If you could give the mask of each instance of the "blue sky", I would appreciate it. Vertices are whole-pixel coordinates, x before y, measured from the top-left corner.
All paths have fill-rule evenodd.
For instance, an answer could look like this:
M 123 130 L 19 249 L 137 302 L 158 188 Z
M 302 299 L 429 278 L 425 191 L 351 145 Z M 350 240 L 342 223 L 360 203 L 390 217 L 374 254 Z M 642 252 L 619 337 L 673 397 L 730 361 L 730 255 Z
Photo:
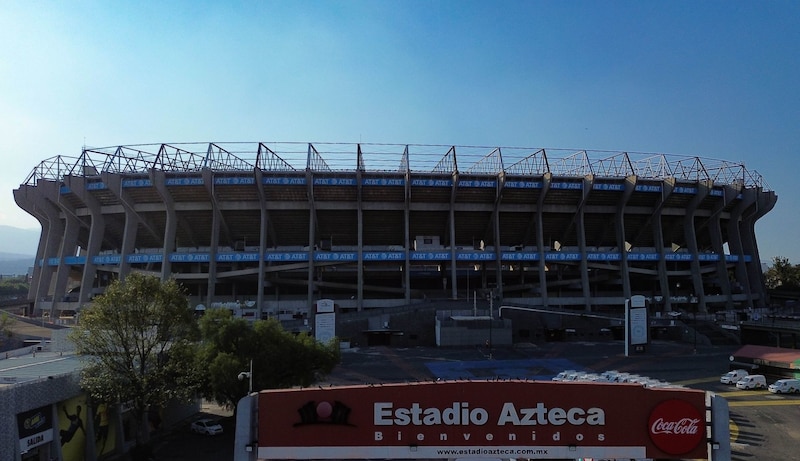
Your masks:
M 756 225 L 762 261 L 781 255 L 800 265 L 800 240 L 793 235 L 800 226 L 800 206 L 796 201 L 797 151 L 800 140 L 800 1 L 416 1 L 156 2 L 12 1 L 3 2 L 0 17 L 0 138 L 3 166 L 0 176 L 0 224 L 37 229 L 38 223 L 14 204 L 12 193 L 40 161 L 58 154 L 79 156 L 81 147 L 170 142 L 253 141 L 355 142 L 542 147 L 684 154 L 740 162 L 759 173 L 779 197 L 777 206 Z

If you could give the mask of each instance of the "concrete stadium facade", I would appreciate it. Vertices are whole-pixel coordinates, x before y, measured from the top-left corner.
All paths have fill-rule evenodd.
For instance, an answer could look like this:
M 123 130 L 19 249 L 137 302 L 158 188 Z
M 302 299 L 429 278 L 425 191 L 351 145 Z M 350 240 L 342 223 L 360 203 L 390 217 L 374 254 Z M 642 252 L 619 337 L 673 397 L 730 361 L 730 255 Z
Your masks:
M 332 299 L 343 312 L 407 305 L 434 299 L 495 299 L 520 305 L 620 312 L 625 299 L 637 294 L 647 296 L 658 311 L 691 310 L 698 312 L 768 305 L 754 223 L 773 208 L 778 198 L 758 174 L 739 163 L 673 155 L 543 149 L 381 144 L 261 143 L 166 144 L 84 148 L 78 157 L 56 156 L 41 162 L 13 194 L 17 204 L 43 225 L 29 298 L 31 314 L 70 318 L 111 282 L 136 270 L 177 279 L 185 285 L 195 306 L 238 306 L 242 315 L 300 319 L 312 313 L 317 299 Z

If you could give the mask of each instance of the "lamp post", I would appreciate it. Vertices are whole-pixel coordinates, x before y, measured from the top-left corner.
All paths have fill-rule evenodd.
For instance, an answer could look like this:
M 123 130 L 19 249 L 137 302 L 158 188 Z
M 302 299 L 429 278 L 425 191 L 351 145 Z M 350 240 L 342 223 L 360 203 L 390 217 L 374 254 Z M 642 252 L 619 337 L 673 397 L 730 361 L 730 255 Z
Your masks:
M 494 290 L 491 290 L 489 296 L 489 336 L 488 353 L 488 357 L 491 361 L 493 357 L 492 353 L 493 341 L 492 335 L 493 325 L 493 308 Z
M 246 378 L 249 380 L 248 395 L 252 393 L 253 391 L 253 362 L 251 358 L 250 360 L 250 371 L 246 372 L 240 372 L 238 376 L 238 380 L 242 381 Z
M 696 303 L 693 303 L 693 293 L 690 293 L 689 298 L 689 303 L 692 308 L 693 316 L 693 323 L 694 323 L 693 327 L 694 331 L 693 348 L 693 353 L 696 354 L 697 352 L 697 315 L 698 307 Z

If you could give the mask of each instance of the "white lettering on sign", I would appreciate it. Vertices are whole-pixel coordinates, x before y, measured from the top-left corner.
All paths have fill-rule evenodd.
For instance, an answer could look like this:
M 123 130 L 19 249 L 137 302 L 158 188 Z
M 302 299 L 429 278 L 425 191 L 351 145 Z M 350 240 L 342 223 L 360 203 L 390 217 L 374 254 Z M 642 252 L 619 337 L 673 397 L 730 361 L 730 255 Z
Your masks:
M 658 418 L 653 423 L 651 427 L 651 433 L 656 434 L 692 435 L 697 433 L 699 429 L 699 419 L 683 418 L 676 421 L 666 421 L 662 418 Z
M 456 402 L 450 407 L 443 410 L 434 407 L 423 408 L 417 403 L 413 403 L 410 408 L 394 408 L 392 402 L 374 402 L 374 425 L 423 425 L 427 426 L 438 425 L 484 425 L 488 420 L 488 412 L 482 408 L 470 409 L 468 402 Z
M 489 419 L 488 411 L 483 408 L 469 408 L 468 402 L 454 402 L 450 407 L 443 409 L 432 407 L 424 408 L 418 403 L 414 403 L 408 408 L 395 408 L 391 402 L 375 402 L 374 407 L 374 424 L 378 426 L 396 425 L 400 426 L 415 425 L 427 426 L 442 425 L 485 425 Z M 558 407 L 548 408 L 541 402 L 537 403 L 535 407 L 518 409 L 513 403 L 507 402 L 503 406 L 497 421 L 497 425 L 501 426 L 509 424 L 515 426 L 546 425 L 558 426 L 568 424 L 576 426 L 584 425 L 597 426 L 605 426 L 605 413 L 603 409 L 595 407 L 587 409 L 574 407 L 566 409 Z
M 498 421 L 498 425 L 512 424 L 513 425 L 563 425 L 567 423 L 574 425 L 605 425 L 605 414 L 602 409 L 594 407 L 587 410 L 580 408 L 572 408 L 566 409 L 557 407 L 548 409 L 542 402 L 537 403 L 536 407 L 532 408 L 523 408 L 517 409 L 514 404 L 509 402 L 504 404 Z

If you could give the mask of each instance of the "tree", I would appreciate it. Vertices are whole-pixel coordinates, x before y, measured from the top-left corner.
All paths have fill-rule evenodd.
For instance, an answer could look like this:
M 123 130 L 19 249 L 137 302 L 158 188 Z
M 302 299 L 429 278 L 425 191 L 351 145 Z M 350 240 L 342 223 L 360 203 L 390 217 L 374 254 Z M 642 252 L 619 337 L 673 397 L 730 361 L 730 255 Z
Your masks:
M 3 277 L 0 281 L 0 296 L 7 297 L 21 297 L 27 295 L 29 290 L 29 284 L 26 276 L 19 276 L 15 277 Z
M 0 347 L 5 345 L 6 340 L 10 340 L 13 336 L 13 332 L 12 325 L 14 321 L 7 312 L 0 312 Z
M 787 258 L 783 257 L 773 257 L 773 264 L 764 274 L 766 286 L 771 289 L 778 288 L 784 290 L 796 290 L 800 289 L 800 266 L 791 264 Z
M 332 371 L 339 362 L 340 354 L 337 340 L 325 345 L 306 334 L 294 334 L 283 329 L 279 322 L 273 319 L 251 322 L 233 317 L 230 311 L 222 309 L 208 309 L 199 323 L 203 340 L 198 367 L 207 371 L 203 382 L 203 393 L 207 398 L 227 407 L 234 408 L 236 404 L 249 390 L 249 379 L 238 380 L 239 373 L 249 371 L 251 359 L 253 364 L 252 380 L 254 391 L 273 388 L 285 388 L 295 386 L 308 386 Z
M 69 337 L 75 342 L 77 352 L 85 357 L 86 365 L 81 372 L 81 383 L 94 402 L 105 403 L 127 402 L 131 404 L 133 413 L 139 423 L 137 430 L 137 445 L 146 446 L 150 440 L 146 417 L 150 408 L 162 408 L 167 402 L 175 399 L 189 401 L 196 395 L 199 372 L 193 368 L 195 347 L 198 336 L 197 324 L 183 288 L 173 279 L 163 282 L 155 277 L 132 273 L 122 282 L 116 281 L 109 285 L 104 294 L 96 297 L 90 306 L 81 311 L 78 324 Z

